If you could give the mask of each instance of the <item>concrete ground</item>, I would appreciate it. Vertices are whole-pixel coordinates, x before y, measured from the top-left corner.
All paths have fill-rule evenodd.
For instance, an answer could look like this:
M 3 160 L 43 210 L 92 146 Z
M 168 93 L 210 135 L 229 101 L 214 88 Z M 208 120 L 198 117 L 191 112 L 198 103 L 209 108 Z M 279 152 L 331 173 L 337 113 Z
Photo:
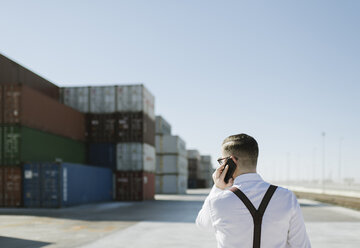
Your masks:
M 143 202 L 116 202 L 88 205 L 62 209 L 0 209 L 0 248 L 30 248 L 44 247 L 48 248 L 73 247 L 91 248 L 104 247 L 108 248 L 117 247 L 126 248 L 151 247 L 216 247 L 216 241 L 214 235 L 197 229 L 194 222 L 197 215 L 209 190 L 205 189 L 189 190 L 187 195 L 156 195 L 156 200 Z M 300 200 L 301 205 L 305 220 L 308 233 L 313 247 L 325 248 L 340 247 L 352 248 L 360 247 L 360 212 L 308 200 Z

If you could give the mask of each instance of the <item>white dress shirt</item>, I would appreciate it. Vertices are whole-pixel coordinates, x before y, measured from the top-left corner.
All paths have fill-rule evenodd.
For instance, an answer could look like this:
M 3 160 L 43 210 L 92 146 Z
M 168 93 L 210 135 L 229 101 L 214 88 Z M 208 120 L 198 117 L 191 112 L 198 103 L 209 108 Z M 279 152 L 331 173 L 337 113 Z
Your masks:
M 227 189 L 221 190 L 214 185 L 196 219 L 196 223 L 199 228 L 215 232 L 218 248 L 253 248 L 253 234 L 254 228 L 252 216 L 247 208 L 239 198 L 234 193 Z M 307 235 L 301 210 L 295 195 L 289 190 L 278 186 L 266 209 L 263 217 L 261 233 L 261 248 L 286 248 L 290 247 L 303 248 L 310 248 L 311 246 Z M 264 181 L 258 173 L 246 173 L 235 178 L 233 186 L 239 188 L 249 199 L 257 210 L 270 184 Z

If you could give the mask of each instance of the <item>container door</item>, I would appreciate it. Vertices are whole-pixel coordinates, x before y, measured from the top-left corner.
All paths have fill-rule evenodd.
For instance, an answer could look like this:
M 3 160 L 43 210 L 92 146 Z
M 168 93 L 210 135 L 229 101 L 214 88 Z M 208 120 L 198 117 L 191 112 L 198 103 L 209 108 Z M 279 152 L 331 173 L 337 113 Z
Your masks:
M 51 208 L 57 207 L 61 207 L 61 176 L 60 172 L 62 167 L 58 164 L 47 163 L 43 163 L 41 168 L 42 170 L 41 176 L 42 186 L 41 184 L 42 192 L 42 200 L 41 198 L 42 207 Z
M 21 200 L 22 190 L 21 183 L 22 179 L 21 174 L 21 168 L 19 167 L 5 167 L 4 172 L 4 183 L 5 181 L 4 188 L 4 207 L 20 207 L 21 205 Z
M 24 207 L 34 208 L 39 207 L 41 207 L 41 179 L 40 175 L 41 171 L 41 164 L 37 163 L 33 163 L 31 164 L 25 164 L 23 167 L 23 191 Z

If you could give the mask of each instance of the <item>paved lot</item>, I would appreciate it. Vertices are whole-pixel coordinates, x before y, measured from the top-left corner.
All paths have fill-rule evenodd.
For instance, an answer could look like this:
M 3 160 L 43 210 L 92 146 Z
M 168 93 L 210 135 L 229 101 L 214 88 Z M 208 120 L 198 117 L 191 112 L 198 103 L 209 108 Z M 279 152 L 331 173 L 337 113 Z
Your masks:
M 213 234 L 204 232 L 197 229 L 194 223 L 197 214 L 209 190 L 189 190 L 187 195 L 157 195 L 155 201 L 137 202 L 118 202 L 89 205 L 63 209 L 0 209 L 0 248 L 21 248 L 44 247 L 48 248 L 73 247 L 91 248 L 100 247 L 119 247 L 124 248 L 145 247 L 216 247 L 216 242 Z M 340 247 L 360 247 L 360 212 L 307 200 L 301 200 L 302 209 L 305 219 L 307 228 L 313 247 L 325 248 Z

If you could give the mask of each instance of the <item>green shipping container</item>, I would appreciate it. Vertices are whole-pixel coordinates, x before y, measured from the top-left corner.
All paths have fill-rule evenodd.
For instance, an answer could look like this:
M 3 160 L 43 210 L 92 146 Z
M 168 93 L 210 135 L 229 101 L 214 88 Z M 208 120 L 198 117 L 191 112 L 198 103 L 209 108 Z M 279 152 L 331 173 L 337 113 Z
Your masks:
M 85 163 L 85 153 L 86 149 L 84 143 L 60 136 L 59 136 L 23 126 L 17 125 L 10 125 L 2 124 L 0 127 L 0 165 L 19 165 L 25 162 L 41 162 L 54 161 L 60 158 L 63 162 L 80 163 Z

